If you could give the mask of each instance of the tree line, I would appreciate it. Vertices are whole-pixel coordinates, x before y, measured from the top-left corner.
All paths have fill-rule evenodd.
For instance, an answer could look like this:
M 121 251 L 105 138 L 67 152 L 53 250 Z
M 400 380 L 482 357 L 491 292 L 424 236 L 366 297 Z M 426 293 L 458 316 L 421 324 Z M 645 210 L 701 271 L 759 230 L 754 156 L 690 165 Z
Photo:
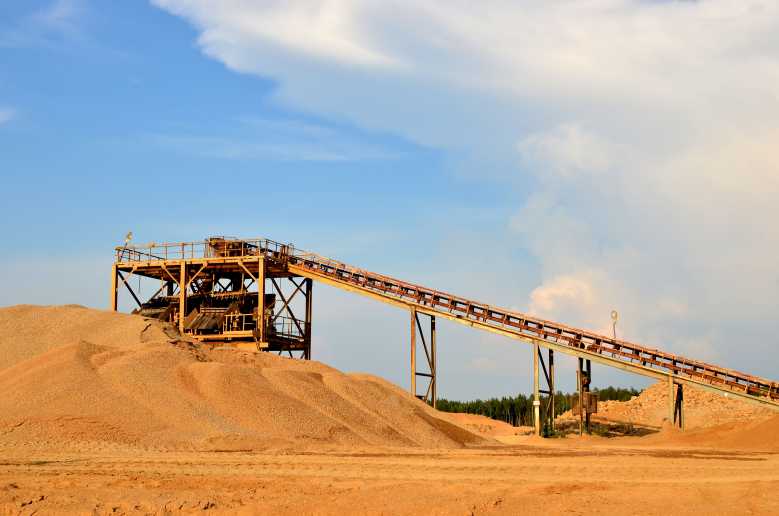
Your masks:
M 533 395 L 518 394 L 514 397 L 491 398 L 486 400 L 460 401 L 441 399 L 437 400 L 437 409 L 446 412 L 477 414 L 508 423 L 514 426 L 533 426 Z M 623 388 L 610 386 L 605 388 L 596 388 L 591 391 L 598 394 L 600 401 L 616 400 L 621 401 L 627 401 L 641 392 L 633 388 Z M 568 394 L 558 391 L 555 395 L 555 417 L 572 408 L 573 397 L 578 394 Z M 548 403 L 548 396 L 541 396 L 542 418 L 544 410 Z

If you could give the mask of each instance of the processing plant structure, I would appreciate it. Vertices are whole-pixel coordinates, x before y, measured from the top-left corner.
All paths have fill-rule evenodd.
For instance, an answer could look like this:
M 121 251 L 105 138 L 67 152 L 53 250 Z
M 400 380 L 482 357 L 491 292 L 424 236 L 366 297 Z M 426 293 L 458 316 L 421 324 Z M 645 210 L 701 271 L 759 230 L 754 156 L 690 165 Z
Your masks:
M 120 281 L 125 285 L 138 306 L 133 313 L 175 324 L 181 333 L 202 341 L 242 348 L 284 352 L 310 359 L 312 280 L 292 273 L 286 268 L 289 246 L 275 244 L 272 252 L 267 247 L 267 242 L 212 237 L 203 242 L 155 245 L 147 249 L 124 247 L 117 248 L 113 276 L 112 309 L 117 310 L 117 286 Z M 161 286 L 148 300 L 140 301 L 123 273 L 135 274 L 159 280 Z M 272 259 L 264 259 L 269 252 Z
M 541 433 L 541 394 L 547 394 L 543 415 L 550 428 L 554 428 L 554 402 L 555 352 L 575 357 L 578 361 L 577 378 L 578 397 L 573 410 L 580 417 L 580 430 L 589 426 L 589 415 L 597 411 L 597 395 L 589 392 L 593 362 L 667 382 L 669 391 L 669 420 L 684 428 L 684 385 L 693 385 L 722 394 L 730 395 L 779 410 L 779 385 L 774 381 L 524 314 L 378 274 L 267 239 L 243 239 L 210 236 L 205 241 L 117 246 L 112 270 L 111 309 L 117 311 L 119 287 L 124 285 L 137 305 L 134 313 L 172 323 L 183 334 L 212 345 L 282 353 L 305 359 L 311 359 L 312 282 L 316 281 L 358 294 L 410 311 L 411 393 L 435 406 L 437 395 L 436 316 L 527 343 L 533 346 L 535 432 Z M 141 300 L 128 279 L 133 275 L 159 280 L 159 288 L 149 299 Z M 417 362 L 417 349 L 424 351 Z M 541 374 L 547 387 L 541 388 Z

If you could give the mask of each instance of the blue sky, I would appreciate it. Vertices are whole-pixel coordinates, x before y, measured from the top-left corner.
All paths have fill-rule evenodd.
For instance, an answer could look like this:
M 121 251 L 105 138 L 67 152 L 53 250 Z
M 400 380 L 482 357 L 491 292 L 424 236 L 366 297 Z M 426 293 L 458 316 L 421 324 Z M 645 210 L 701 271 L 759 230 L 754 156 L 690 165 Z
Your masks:
M 611 308 L 619 308 L 625 338 L 775 378 L 779 357 L 774 350 L 779 286 L 777 217 L 779 125 L 779 13 L 772 2 L 653 3 L 610 0 L 580 3 L 487 2 L 480 8 L 457 2 L 207 2 L 195 0 L 159 0 L 150 2 L 6 1 L 0 8 L 0 171 L 3 181 L 0 305 L 66 303 L 106 307 L 111 250 L 130 229 L 140 242 L 195 240 L 214 234 L 271 237 L 377 271 L 497 304 L 605 332 Z M 321 286 L 316 294 L 314 355 L 340 368 L 374 372 L 406 386 L 407 314 Z M 530 356 L 523 345 L 444 324 L 441 331 L 441 394 L 461 398 L 505 394 L 529 388 Z M 642 379 L 602 370 L 595 384 L 644 385 Z

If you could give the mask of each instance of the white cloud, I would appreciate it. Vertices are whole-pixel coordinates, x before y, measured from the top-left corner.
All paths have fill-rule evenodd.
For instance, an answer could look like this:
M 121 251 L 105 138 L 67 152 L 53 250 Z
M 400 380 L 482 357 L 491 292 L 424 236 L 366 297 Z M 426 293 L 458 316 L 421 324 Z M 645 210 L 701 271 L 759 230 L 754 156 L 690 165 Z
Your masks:
M 0 126 L 8 122 L 13 119 L 15 115 L 15 111 L 10 108 L 0 108 Z
M 86 11 L 83 0 L 56 0 L 37 10 L 8 26 L 0 26 L 0 47 L 24 47 L 42 45 L 51 45 L 54 40 L 69 38 L 77 39 L 82 37 L 82 30 L 81 23 Z
M 365 40 L 367 35 L 360 25 L 352 6 L 343 2 L 322 2 L 318 5 L 310 3 L 269 2 L 262 5 L 247 6 L 236 3 L 220 8 L 206 2 L 193 2 L 187 3 L 165 0 L 154 0 L 155 4 L 174 13 L 191 17 L 203 30 L 198 42 L 205 48 L 219 48 L 232 45 L 237 42 L 249 40 L 285 48 L 323 60 L 333 60 L 347 65 L 380 66 L 392 65 L 394 60 L 372 48 Z
M 541 133 L 534 133 L 521 139 L 517 146 L 520 158 L 524 165 L 531 167 L 544 167 L 567 179 L 567 176 L 581 172 L 596 173 L 608 171 L 616 154 L 620 150 L 575 124 L 563 124 L 547 132 Z
M 312 1 L 303 3 L 184 0 L 157 0 L 153 3 L 192 22 L 199 30 L 202 51 L 235 71 L 271 77 L 278 81 L 277 101 L 364 127 L 394 132 L 421 144 L 443 148 L 471 163 L 498 163 L 505 180 L 516 184 L 524 199 L 510 225 L 541 268 L 529 306 L 544 316 L 570 317 L 598 327 L 613 306 L 625 313 L 624 335 L 676 350 L 692 349 L 691 342 L 704 342 L 731 364 L 769 374 L 779 366 L 776 353 L 757 362 L 733 348 L 731 339 L 767 339 L 779 332 L 774 311 L 779 304 L 779 234 L 777 230 L 779 185 L 779 3 L 766 1 L 649 2 L 622 0 L 511 2 Z M 460 172 L 484 179 L 483 169 L 472 167 Z
M 162 133 L 147 135 L 154 144 L 182 153 L 210 158 L 234 160 L 316 161 L 325 162 L 346 162 L 379 159 L 392 159 L 399 155 L 384 149 L 381 145 L 352 138 L 344 132 L 322 125 L 294 120 L 276 120 L 252 118 L 241 118 L 234 126 L 233 134 L 213 131 L 207 134 L 185 133 L 166 134 Z
M 551 314 L 561 314 L 571 310 L 591 312 L 596 300 L 592 279 L 568 275 L 555 277 L 536 288 L 531 292 L 528 313 L 532 315 L 541 316 Z

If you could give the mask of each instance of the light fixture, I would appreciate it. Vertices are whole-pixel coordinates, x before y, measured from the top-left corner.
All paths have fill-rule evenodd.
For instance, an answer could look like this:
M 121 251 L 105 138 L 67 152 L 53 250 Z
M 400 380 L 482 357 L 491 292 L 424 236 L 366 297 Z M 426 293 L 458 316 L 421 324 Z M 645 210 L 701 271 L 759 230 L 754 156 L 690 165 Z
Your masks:
M 616 325 L 619 318 L 619 314 L 616 310 L 612 310 L 610 315 L 612 320 L 613 337 L 616 341 Z

